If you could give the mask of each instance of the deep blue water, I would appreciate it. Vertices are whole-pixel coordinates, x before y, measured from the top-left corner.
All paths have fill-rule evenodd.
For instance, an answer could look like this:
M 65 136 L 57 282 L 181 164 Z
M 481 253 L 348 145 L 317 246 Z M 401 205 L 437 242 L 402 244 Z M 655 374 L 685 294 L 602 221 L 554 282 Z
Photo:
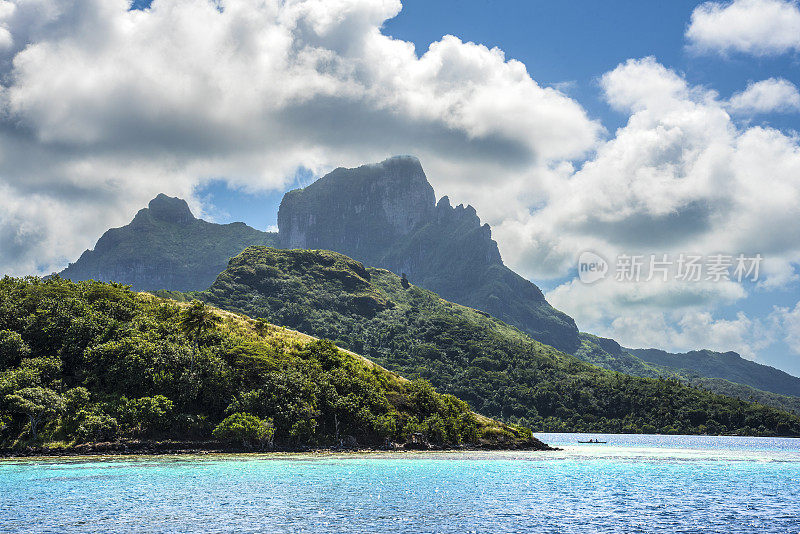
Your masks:
M 618 533 L 639 532 L 800 533 L 800 440 L 783 439 L 592 435 L 611 442 L 606 445 L 576 445 L 585 435 L 549 434 L 540 437 L 566 449 L 558 452 L 378 453 L 363 454 L 133 457 L 0 461 L 0 532 L 471 532 Z

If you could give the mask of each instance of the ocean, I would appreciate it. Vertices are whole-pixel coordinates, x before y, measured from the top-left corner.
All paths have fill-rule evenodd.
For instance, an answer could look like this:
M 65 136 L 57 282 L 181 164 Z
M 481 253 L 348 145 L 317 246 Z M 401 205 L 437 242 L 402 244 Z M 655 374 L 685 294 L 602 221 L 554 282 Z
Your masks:
M 536 434 L 541 439 L 563 451 L 419 452 L 96 457 L 49 459 L 13 459 L 0 461 L 0 532 L 143 532 L 305 532 L 512 533 L 631 533 L 642 532 L 695 533 L 800 533 L 800 439 L 769 438 L 578 434 Z M 577 444 L 589 438 L 598 438 L 608 444 Z

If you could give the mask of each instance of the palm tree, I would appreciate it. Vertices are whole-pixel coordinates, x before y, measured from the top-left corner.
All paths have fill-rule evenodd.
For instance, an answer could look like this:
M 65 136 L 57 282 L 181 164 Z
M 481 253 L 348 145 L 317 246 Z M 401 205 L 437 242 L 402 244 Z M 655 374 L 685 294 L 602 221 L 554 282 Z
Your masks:
M 199 339 L 215 327 L 220 322 L 220 318 L 202 302 L 195 300 L 187 307 L 182 312 L 179 321 L 179 326 L 186 336 L 193 340 L 194 347 L 192 357 L 190 370 L 193 370 L 194 363 L 196 355 L 199 349 Z

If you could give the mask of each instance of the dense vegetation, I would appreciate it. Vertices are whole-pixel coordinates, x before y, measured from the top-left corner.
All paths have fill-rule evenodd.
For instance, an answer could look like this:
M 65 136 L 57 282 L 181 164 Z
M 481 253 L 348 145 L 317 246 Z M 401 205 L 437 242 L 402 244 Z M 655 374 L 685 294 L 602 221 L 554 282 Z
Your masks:
M 753 388 L 746 385 L 722 379 L 701 377 L 687 372 L 679 378 L 682 382 L 716 393 L 770 406 L 800 415 L 800 397 L 778 394 Z
M 46 280 L 5 278 L 0 281 L 0 446 L 15 447 L 36 443 L 96 442 L 122 438 L 202 440 L 215 439 L 240 446 L 292 448 L 333 445 L 383 446 L 388 441 L 403 443 L 412 439 L 437 445 L 540 446 L 528 430 L 500 424 L 472 413 L 466 403 L 452 396 L 437 394 L 424 379 L 410 382 L 354 354 L 340 350 L 329 341 L 322 341 L 266 323 L 216 310 L 201 303 L 182 304 L 130 291 L 126 286 L 97 282 L 73 283 L 56 277 Z
M 655 349 L 624 349 L 634 356 L 651 365 L 683 370 L 694 375 L 707 378 L 716 378 L 747 385 L 757 389 L 782 395 L 800 396 L 800 379 L 775 368 L 742 358 L 739 354 L 732 352 L 723 353 L 707 350 L 699 350 L 686 353 L 670 353 Z
M 191 295 L 230 310 L 235 310 L 320 337 L 334 339 L 338 345 L 359 352 L 390 369 L 410 377 L 426 378 L 439 390 L 466 400 L 480 413 L 543 431 L 582 431 L 747 434 L 752 435 L 800 435 L 800 418 L 792 414 L 688 386 L 673 378 L 652 379 L 629 376 L 601 369 L 531 339 L 520 331 L 475 310 L 442 300 L 436 295 L 413 285 L 405 288 L 401 278 L 383 269 L 365 269 L 361 264 L 342 255 L 326 251 L 278 250 L 265 247 L 250 247 L 234 259 L 208 291 Z
M 581 333 L 581 347 L 573 354 L 580 359 L 606 369 L 641 377 L 658 378 L 675 378 L 686 384 L 704 389 L 711 392 L 759 403 L 800 415 L 800 397 L 773 392 L 784 390 L 786 386 L 800 380 L 771 367 L 744 360 L 735 353 L 720 354 L 709 351 L 697 351 L 682 355 L 671 354 L 660 351 L 653 351 L 625 349 L 613 340 Z M 671 357 L 683 357 L 682 360 L 671 359 L 674 365 L 682 361 L 688 366 L 683 368 L 648 362 L 636 354 L 657 352 Z M 735 370 L 739 370 L 730 379 L 720 378 L 709 378 L 721 375 L 730 377 Z M 703 360 L 712 360 L 717 365 L 701 365 Z M 695 354 L 701 362 L 695 363 L 689 361 Z M 758 389 L 749 385 L 755 383 L 768 390 Z M 748 369 L 753 372 L 749 375 L 744 369 Z

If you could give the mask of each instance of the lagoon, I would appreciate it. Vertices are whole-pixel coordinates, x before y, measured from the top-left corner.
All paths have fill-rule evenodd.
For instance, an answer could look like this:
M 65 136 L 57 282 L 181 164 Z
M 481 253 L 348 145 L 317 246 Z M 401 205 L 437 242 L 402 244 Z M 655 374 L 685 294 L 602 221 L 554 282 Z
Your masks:
M 0 532 L 453 532 L 519 532 L 570 533 L 663 532 L 776 533 L 800 532 L 800 440 L 773 438 L 558 434 L 536 434 L 544 441 L 564 450 L 547 452 L 506 451 L 168 456 L 90 457 L 67 459 L 21 459 L 0 461 Z M 608 444 L 577 444 L 590 437 L 608 440 Z

